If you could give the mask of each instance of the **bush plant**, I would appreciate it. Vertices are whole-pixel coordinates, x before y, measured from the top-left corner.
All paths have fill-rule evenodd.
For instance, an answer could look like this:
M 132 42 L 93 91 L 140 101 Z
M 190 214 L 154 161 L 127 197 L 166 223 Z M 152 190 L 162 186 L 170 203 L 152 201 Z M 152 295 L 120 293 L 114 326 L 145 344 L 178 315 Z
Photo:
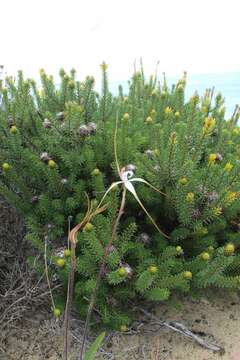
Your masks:
M 193 294 L 206 287 L 240 289 L 240 236 L 239 231 L 240 195 L 240 130 L 237 124 L 239 113 L 238 108 L 230 119 L 225 120 L 224 98 L 219 93 L 215 98 L 212 90 L 207 90 L 202 99 L 196 92 L 189 100 L 185 99 L 186 74 L 169 89 L 165 77 L 160 83 L 156 75 L 146 78 L 143 70 L 135 72 L 129 82 L 129 90 L 126 95 L 120 85 L 118 95 L 111 94 L 108 87 L 107 66 L 104 62 L 101 66 L 102 76 L 102 90 L 100 94 L 94 90 L 94 78 L 89 76 L 83 82 L 77 81 L 74 69 L 68 75 L 64 70 L 60 71 L 60 84 L 56 85 L 52 76 L 40 70 L 41 86 L 31 79 L 25 79 L 20 71 L 16 80 L 8 77 L 0 82 L 0 194 L 13 204 L 24 217 L 27 228 L 26 238 L 44 255 L 46 240 L 50 279 L 58 276 L 66 287 L 71 264 L 71 252 L 68 241 L 68 231 L 82 221 L 87 210 L 86 192 L 90 198 L 93 209 L 97 208 L 106 191 L 111 187 L 102 203 L 107 208 L 92 218 L 78 234 L 76 246 L 76 268 L 73 303 L 82 317 L 86 316 L 90 298 L 95 288 L 102 260 L 106 256 L 97 297 L 94 307 L 103 324 L 125 332 L 131 322 L 131 305 L 135 300 L 168 301 L 173 293 Z M 124 189 L 124 185 L 110 186 L 120 180 L 114 149 L 114 136 L 116 128 L 116 117 L 118 117 L 116 147 L 120 169 L 129 170 L 128 176 L 133 176 L 141 181 L 131 183 L 142 204 L 128 190 L 123 211 L 114 232 Z M 62 310 L 58 294 L 54 294 L 59 316 Z M 39 271 L 44 271 L 44 264 L 40 262 L 37 266 Z M 34 263 L 34 259 L 28 258 L 29 263 Z

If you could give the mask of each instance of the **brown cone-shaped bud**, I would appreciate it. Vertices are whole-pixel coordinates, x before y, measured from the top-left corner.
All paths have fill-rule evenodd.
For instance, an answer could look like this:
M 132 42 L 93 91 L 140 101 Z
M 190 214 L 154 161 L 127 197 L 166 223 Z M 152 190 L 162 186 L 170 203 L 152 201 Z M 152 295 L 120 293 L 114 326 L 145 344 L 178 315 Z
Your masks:
M 52 159 L 51 158 L 48 154 L 47 152 L 43 152 L 42 154 L 41 152 L 40 159 L 40 160 L 44 161 L 48 161 Z
M 132 269 L 129 265 L 130 264 L 124 263 L 126 264 L 122 264 L 121 267 L 125 269 L 127 275 L 125 275 L 129 278 L 131 278 L 133 274 L 133 270 Z
M 33 203 L 33 204 L 38 202 L 39 198 L 37 195 L 33 196 L 31 199 L 31 203 Z
M 215 191 L 213 191 L 209 193 L 208 192 L 207 197 L 208 203 L 211 203 L 218 199 L 219 196 L 217 192 Z
M 108 298 L 107 296 L 107 301 L 108 305 L 113 306 L 114 307 L 118 305 L 118 302 L 114 297 L 110 296 Z
M 192 219 L 196 220 L 196 219 L 200 218 L 201 214 L 200 210 L 198 209 L 194 209 L 192 212 L 191 217 L 192 215 Z
M 64 121 L 64 112 L 58 112 L 56 115 L 56 119 L 59 121 Z
M 90 134 L 95 134 L 97 129 L 97 127 L 96 123 L 92 122 L 91 122 L 87 124 L 87 128 L 88 128 Z
M 48 119 L 44 119 L 43 123 L 43 127 L 46 128 L 51 128 L 51 123 Z
M 157 172 L 161 171 L 160 170 L 160 166 L 159 165 L 155 165 L 157 166 L 154 166 L 154 170 Z
M 218 161 L 222 161 L 223 159 L 222 155 L 220 153 L 216 153 L 216 160 Z
M 116 250 L 115 246 L 111 245 L 110 247 L 107 247 L 107 252 L 110 253 Z
M 149 149 L 145 151 L 145 153 L 150 160 L 153 156 L 154 152 L 151 150 Z
M 15 122 L 12 116 L 10 115 L 9 114 L 7 121 L 7 122 L 9 126 L 10 127 L 16 124 L 15 123 Z
M 87 125 L 81 125 L 78 130 L 78 134 L 83 137 L 88 136 L 90 133 L 89 129 Z
M 138 238 L 138 241 L 143 243 L 145 245 L 149 245 L 151 243 L 151 239 L 149 235 L 146 233 L 141 233 Z

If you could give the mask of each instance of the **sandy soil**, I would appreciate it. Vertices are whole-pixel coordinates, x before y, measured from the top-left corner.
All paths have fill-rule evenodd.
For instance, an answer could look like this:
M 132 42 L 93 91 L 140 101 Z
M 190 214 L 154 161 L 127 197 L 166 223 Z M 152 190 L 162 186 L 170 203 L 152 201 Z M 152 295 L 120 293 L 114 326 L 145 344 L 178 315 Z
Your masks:
M 154 313 L 160 318 L 169 321 L 179 321 L 204 339 L 221 346 L 226 350 L 223 354 L 218 353 L 214 353 L 201 347 L 192 341 L 172 331 L 162 327 L 160 328 L 148 323 L 141 327 L 141 333 L 128 335 L 118 334 L 112 337 L 104 347 L 104 352 L 98 356 L 98 359 L 134 360 L 132 359 L 161 360 L 240 360 L 240 296 L 232 294 L 224 295 L 220 294 L 212 303 L 204 297 L 199 300 L 184 300 L 181 311 L 162 305 L 155 308 Z M 0 334 L 0 360 L 42 360 L 46 359 L 53 360 L 61 359 L 62 344 L 61 329 L 60 322 L 50 318 L 46 313 L 39 312 L 35 312 L 25 319 L 24 323 L 14 329 L 8 334 Z M 77 350 L 79 346 L 77 333 L 73 331 L 73 340 L 71 348 L 71 355 L 69 359 L 76 360 Z M 80 326 L 77 321 L 75 327 Z

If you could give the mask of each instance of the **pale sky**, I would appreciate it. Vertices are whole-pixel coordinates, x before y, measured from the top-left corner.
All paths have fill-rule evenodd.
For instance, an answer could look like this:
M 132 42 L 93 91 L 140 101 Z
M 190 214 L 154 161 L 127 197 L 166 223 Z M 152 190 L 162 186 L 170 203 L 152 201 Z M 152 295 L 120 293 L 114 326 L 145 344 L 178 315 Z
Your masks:
M 43 67 L 52 74 L 56 74 L 61 66 L 67 69 L 75 67 L 81 79 L 89 74 L 99 77 L 99 65 L 103 60 L 109 64 L 109 77 L 113 80 L 124 80 L 132 74 L 134 60 L 142 57 L 146 71 L 150 73 L 154 72 L 156 61 L 160 61 L 159 69 L 170 74 L 181 74 L 185 69 L 190 73 L 199 73 L 240 71 L 240 43 L 239 39 L 240 15 L 240 0 L 234 0 L 123 0 L 25 0 L 0 0 L 0 64 L 4 65 L 9 74 L 14 74 L 18 68 L 23 69 L 26 75 L 36 77 L 39 69 Z

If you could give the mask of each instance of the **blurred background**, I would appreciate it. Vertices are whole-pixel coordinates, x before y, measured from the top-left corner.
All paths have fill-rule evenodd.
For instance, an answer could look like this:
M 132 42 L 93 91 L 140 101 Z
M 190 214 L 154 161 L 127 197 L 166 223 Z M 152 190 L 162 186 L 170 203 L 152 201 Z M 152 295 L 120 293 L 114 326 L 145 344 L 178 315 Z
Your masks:
M 188 74 L 187 96 L 197 89 L 201 95 L 207 87 L 215 86 L 216 92 L 221 91 L 226 98 L 227 112 L 229 116 L 240 99 L 240 61 L 239 38 L 239 17 L 240 3 L 236 0 L 203 0 L 199 1 L 187 0 L 170 0 L 166 1 L 156 0 L 90 0 L 86 1 L 78 0 L 34 0 L 1 0 L 0 5 L 0 28 L 1 40 L 0 65 L 4 65 L 4 72 L 13 76 L 18 69 L 23 69 L 26 76 L 37 78 L 40 67 L 57 76 L 59 68 L 64 67 L 67 71 L 74 67 L 77 71 L 78 77 L 82 79 L 87 75 L 94 75 L 98 89 L 100 82 L 99 64 L 104 60 L 109 66 L 109 76 L 110 86 L 114 92 L 120 83 L 127 89 L 127 81 L 132 74 L 134 61 L 138 64 L 141 57 L 147 75 L 154 73 L 157 61 L 159 61 L 159 75 L 164 71 L 170 82 L 175 81 L 186 70 Z

